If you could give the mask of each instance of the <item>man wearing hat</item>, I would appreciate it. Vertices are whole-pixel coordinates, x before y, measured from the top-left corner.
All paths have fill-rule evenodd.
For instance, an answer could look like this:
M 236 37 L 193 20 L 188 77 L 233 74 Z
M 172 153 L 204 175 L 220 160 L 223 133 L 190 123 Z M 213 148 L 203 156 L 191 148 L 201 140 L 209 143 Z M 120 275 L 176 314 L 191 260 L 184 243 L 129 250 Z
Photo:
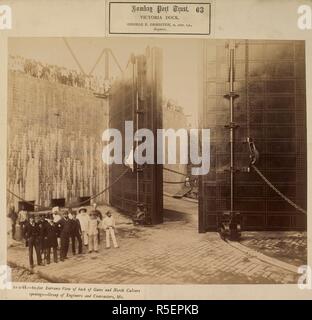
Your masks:
M 98 230 L 99 222 L 97 216 L 97 214 L 93 211 L 90 212 L 90 217 L 88 221 L 87 229 L 87 233 L 89 238 L 89 253 L 92 253 L 93 251 L 98 252 Z
M 83 242 L 85 246 L 88 246 L 88 233 L 87 235 L 88 222 L 89 218 L 87 214 L 87 210 L 85 207 L 81 207 L 78 209 L 78 213 L 77 218 L 79 220 L 81 229 L 82 236 Z
M 71 232 L 72 252 L 74 256 L 76 253 L 76 238 L 78 242 L 78 254 L 81 254 L 82 252 L 82 241 L 81 234 L 82 234 L 80 222 L 77 218 L 77 213 L 76 211 L 72 211 L 72 217 L 71 221 L 72 225 Z
M 53 219 L 54 223 L 58 223 L 61 219 L 62 218 L 60 214 L 60 210 L 58 206 L 54 207 L 53 206 L 52 211 Z
M 106 234 L 106 248 L 109 249 L 110 247 L 110 237 L 112 240 L 113 244 L 115 248 L 119 248 L 116 238 L 115 234 L 116 226 L 115 224 L 115 220 L 110 211 L 111 210 L 108 210 L 102 222 L 102 228 L 105 230 Z
M 29 221 L 25 223 L 25 237 L 28 244 L 29 252 L 29 260 L 30 268 L 34 268 L 33 250 L 35 249 L 36 254 L 37 262 L 38 265 L 42 265 L 42 261 L 40 251 L 40 230 L 38 225 L 35 221 L 34 216 L 32 213 L 29 217 Z
M 53 221 L 53 214 L 49 214 L 46 218 L 47 222 L 44 226 L 45 244 L 46 251 L 46 255 L 45 257 L 48 265 L 50 262 L 51 248 L 53 251 L 53 258 L 55 263 L 59 262 L 58 261 L 57 254 L 58 241 L 57 243 L 58 230 L 57 227 Z
M 59 228 L 60 232 L 60 246 L 61 244 L 60 251 L 60 260 L 63 261 L 67 259 L 67 255 L 69 246 L 69 241 L 71 234 L 71 228 L 72 226 L 71 221 L 68 216 L 68 210 L 64 210 L 63 213 L 63 217 L 57 224 Z
M 59 221 L 60 221 L 62 217 L 61 218 L 59 207 L 57 206 L 52 208 L 52 212 L 53 222 L 57 225 Z M 60 240 L 59 229 L 58 231 L 57 238 L 58 248 L 60 248 Z
M 45 215 L 43 214 L 39 214 L 39 217 L 37 222 L 39 229 L 39 248 L 42 262 L 44 263 L 44 260 L 46 255 L 46 251 L 45 234 L 45 226 L 47 222 L 45 219 Z
M 92 204 L 93 210 L 91 212 L 96 214 L 97 218 L 97 219 L 99 223 L 100 224 L 103 219 L 103 217 L 101 211 L 97 209 L 97 204 L 95 203 Z M 100 233 L 101 229 L 99 227 L 98 229 L 98 243 L 100 243 Z

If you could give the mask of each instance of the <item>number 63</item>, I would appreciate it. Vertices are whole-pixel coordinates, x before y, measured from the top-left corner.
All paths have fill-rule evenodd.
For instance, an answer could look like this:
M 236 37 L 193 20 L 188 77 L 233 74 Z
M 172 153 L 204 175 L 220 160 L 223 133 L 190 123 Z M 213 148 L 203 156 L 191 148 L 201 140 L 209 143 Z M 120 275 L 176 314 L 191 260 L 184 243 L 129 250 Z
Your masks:
M 196 12 L 199 13 L 204 13 L 204 7 L 196 7 Z

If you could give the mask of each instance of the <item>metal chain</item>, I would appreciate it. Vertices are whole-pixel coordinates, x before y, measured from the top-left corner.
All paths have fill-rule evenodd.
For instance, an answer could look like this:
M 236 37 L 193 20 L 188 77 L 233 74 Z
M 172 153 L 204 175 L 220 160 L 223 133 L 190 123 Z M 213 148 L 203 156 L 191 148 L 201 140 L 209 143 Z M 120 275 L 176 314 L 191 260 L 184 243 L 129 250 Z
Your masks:
M 111 184 L 101 191 L 85 200 L 81 202 L 75 203 L 73 203 L 67 207 L 77 207 L 87 203 L 96 198 L 108 190 L 122 178 L 130 169 L 131 168 L 128 168 L 114 180 Z M 41 208 L 42 212 L 44 210 L 48 210 L 52 207 L 44 207 L 40 205 L 36 204 L 34 204 L 24 199 L 13 192 L 11 190 L 7 189 L 7 192 L 11 194 L 15 197 L 32 206 L 36 207 Z
M 185 181 L 163 181 L 163 183 L 168 184 L 185 184 Z
M 86 200 L 82 202 L 77 203 L 70 206 L 80 206 L 96 198 L 100 195 L 107 191 L 121 179 L 125 174 L 131 170 L 130 168 L 127 168 L 124 172 L 117 177 L 111 184 L 104 189 L 98 193 L 92 196 Z
M 307 211 L 302 208 L 296 204 L 287 197 L 276 188 L 261 172 L 255 165 L 251 165 L 251 166 L 270 188 L 272 189 L 282 198 L 297 210 L 305 214 L 307 214 Z
M 23 198 L 19 196 L 10 190 L 8 188 L 7 191 L 9 193 L 18 199 L 22 201 L 27 204 L 32 205 L 30 206 L 36 207 L 42 210 L 42 211 L 44 210 L 48 210 L 49 208 L 41 206 L 42 205 L 35 204 L 26 200 Z

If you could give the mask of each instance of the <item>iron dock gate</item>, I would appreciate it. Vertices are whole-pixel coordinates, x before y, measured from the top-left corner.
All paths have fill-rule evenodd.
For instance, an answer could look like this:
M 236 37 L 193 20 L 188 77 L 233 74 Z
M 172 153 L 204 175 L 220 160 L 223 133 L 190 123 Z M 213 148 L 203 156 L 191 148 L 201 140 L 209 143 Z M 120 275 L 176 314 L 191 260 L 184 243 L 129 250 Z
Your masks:
M 121 77 L 113 83 L 110 95 L 110 99 L 109 116 L 110 120 L 109 127 L 117 129 L 122 132 L 123 142 L 123 159 L 126 155 L 124 146 L 125 138 L 125 121 L 133 121 L 134 131 L 143 128 L 150 129 L 154 135 L 154 164 L 137 165 L 135 162 L 133 171 L 129 170 L 117 183 L 113 185 L 110 191 L 110 204 L 131 215 L 136 213 L 138 203 L 143 204 L 146 210 L 152 224 L 157 224 L 163 222 L 163 208 L 162 165 L 157 165 L 157 129 L 162 127 L 162 51 L 158 48 L 147 48 L 145 55 L 132 55 L 126 68 Z M 110 185 L 125 171 L 126 166 L 121 164 L 112 164 L 109 169 L 110 175 Z
M 199 206 L 199 231 L 216 230 L 221 212 L 230 209 L 230 188 L 229 173 L 230 155 L 229 130 L 224 126 L 230 122 L 229 101 L 225 98 L 229 91 L 229 51 L 234 49 L 234 91 L 238 96 L 234 102 L 235 141 L 234 146 L 234 209 L 241 213 L 243 230 L 285 230 L 306 229 L 307 219 L 306 215 L 297 210 L 278 195 L 253 170 L 246 172 L 249 162 L 249 154 L 246 142 L 248 136 L 253 139 L 260 155 L 257 166 L 270 182 L 295 203 L 306 210 L 307 194 L 307 157 L 305 70 L 305 41 L 284 41 L 240 40 L 236 41 L 214 40 L 202 41 L 201 55 L 201 89 L 200 128 L 211 128 L 211 170 L 206 176 L 200 177 Z

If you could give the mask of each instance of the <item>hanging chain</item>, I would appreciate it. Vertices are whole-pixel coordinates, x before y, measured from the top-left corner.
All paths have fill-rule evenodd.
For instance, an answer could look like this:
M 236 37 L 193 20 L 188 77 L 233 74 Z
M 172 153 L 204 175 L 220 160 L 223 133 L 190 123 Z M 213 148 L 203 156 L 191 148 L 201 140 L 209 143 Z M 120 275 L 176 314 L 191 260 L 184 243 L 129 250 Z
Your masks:
M 296 204 L 287 197 L 274 186 L 261 172 L 255 165 L 251 165 L 251 166 L 264 181 L 269 187 L 273 190 L 282 198 L 297 210 L 305 214 L 307 214 L 307 211 L 302 208 Z
M 163 183 L 168 184 L 184 184 L 187 182 L 183 181 L 163 181 Z
M 96 198 L 102 194 L 107 191 L 121 179 L 126 173 L 130 171 L 130 168 L 128 168 L 117 177 L 111 184 L 101 191 L 94 195 L 81 202 L 71 204 L 69 207 L 78 207 L 87 203 Z M 50 208 L 51 207 L 46 207 L 36 204 L 30 203 L 32 202 L 27 201 L 10 190 L 8 189 L 6 191 L 15 197 L 32 206 L 37 207 L 43 211 L 44 210 L 49 210 Z
M 43 211 L 49 209 L 49 207 L 45 207 L 38 204 L 33 203 L 26 200 L 15 193 L 9 189 L 7 189 L 7 192 L 14 196 L 14 197 L 31 206 L 36 207 Z

